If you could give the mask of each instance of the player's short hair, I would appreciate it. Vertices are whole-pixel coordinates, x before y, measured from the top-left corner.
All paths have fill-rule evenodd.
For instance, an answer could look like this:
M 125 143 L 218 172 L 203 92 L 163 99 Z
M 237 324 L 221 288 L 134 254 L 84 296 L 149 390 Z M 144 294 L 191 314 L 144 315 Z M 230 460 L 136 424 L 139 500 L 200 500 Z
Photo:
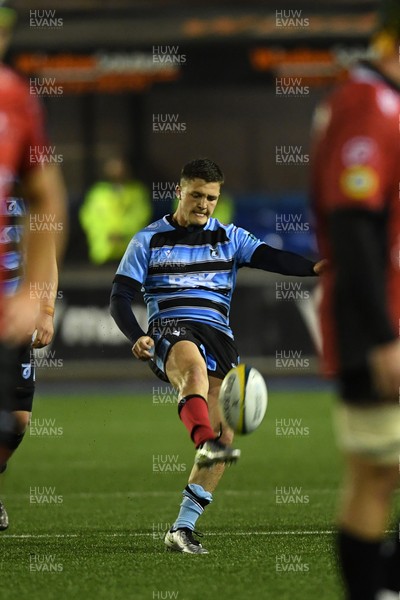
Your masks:
M 182 169 L 180 179 L 188 181 L 193 180 L 198 178 L 203 180 L 208 183 L 215 182 L 222 184 L 224 181 L 224 176 L 222 171 L 218 165 L 213 161 L 207 158 L 202 158 L 198 159 L 195 159 L 184 165 Z

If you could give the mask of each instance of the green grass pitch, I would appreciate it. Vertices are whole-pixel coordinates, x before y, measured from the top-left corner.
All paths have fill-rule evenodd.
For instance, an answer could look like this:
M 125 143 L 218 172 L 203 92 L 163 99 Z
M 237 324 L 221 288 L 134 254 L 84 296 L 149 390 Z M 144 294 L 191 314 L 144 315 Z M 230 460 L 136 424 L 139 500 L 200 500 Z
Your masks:
M 103 599 L 146 600 L 173 598 L 178 600 L 245 599 L 338 600 L 341 596 L 334 567 L 332 531 L 340 464 L 334 443 L 330 415 L 332 399 L 330 394 L 312 392 L 271 392 L 266 418 L 258 431 L 235 441 L 242 451 L 241 461 L 227 470 L 210 506 L 197 524 L 204 534 L 203 543 L 210 551 L 209 555 L 195 556 L 165 553 L 162 539 L 164 530 L 174 519 L 194 456 L 193 448 L 172 404 L 156 404 L 150 396 L 104 395 L 37 397 L 33 417 L 36 421 L 13 460 L 1 484 L 1 496 L 8 509 L 11 525 L 0 537 L 1 599 Z

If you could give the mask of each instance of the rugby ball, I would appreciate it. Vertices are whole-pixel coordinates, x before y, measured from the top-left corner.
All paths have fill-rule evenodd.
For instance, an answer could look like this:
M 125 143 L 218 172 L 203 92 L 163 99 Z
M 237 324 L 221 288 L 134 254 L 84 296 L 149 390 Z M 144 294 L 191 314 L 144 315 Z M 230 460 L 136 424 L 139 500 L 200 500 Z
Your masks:
M 252 432 L 258 428 L 264 417 L 267 408 L 268 396 L 267 386 L 263 377 L 255 368 L 244 364 L 240 364 L 229 371 L 222 382 L 219 395 L 219 403 L 224 418 L 226 422 L 233 431 L 238 434 L 247 434 Z

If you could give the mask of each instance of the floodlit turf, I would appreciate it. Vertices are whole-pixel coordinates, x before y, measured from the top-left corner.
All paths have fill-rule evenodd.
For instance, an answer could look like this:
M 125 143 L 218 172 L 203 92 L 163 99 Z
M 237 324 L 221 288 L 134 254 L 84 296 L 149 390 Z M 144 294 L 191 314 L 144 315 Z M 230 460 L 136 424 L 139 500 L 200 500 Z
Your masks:
M 104 396 L 36 398 L 34 417 L 37 435 L 28 434 L 12 463 L 2 485 L 1 497 L 7 504 L 11 525 L 7 532 L 0 534 L 0 598 L 5 599 L 103 599 L 145 600 L 173 598 L 180 600 L 241 600 L 249 598 L 279 600 L 337 600 L 341 597 L 334 570 L 332 552 L 332 523 L 335 506 L 335 492 L 339 479 L 339 462 L 334 445 L 330 419 L 331 399 L 327 393 L 276 393 L 271 394 L 265 421 L 257 432 L 236 440 L 243 453 L 239 464 L 228 469 L 211 505 L 198 523 L 210 554 L 201 556 L 171 554 L 164 551 L 162 539 L 164 530 L 174 519 L 194 454 L 185 430 L 177 417 L 176 406 L 153 402 L 151 397 Z

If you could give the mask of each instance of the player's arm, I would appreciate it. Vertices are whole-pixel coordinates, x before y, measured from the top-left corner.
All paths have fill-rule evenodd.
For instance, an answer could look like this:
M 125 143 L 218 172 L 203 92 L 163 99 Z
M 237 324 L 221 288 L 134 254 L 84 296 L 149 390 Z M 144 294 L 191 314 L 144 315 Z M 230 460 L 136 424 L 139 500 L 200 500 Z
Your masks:
M 154 342 L 141 328 L 136 318 L 132 309 L 132 303 L 142 300 L 141 284 L 138 282 L 124 275 L 117 274 L 114 281 L 111 293 L 110 304 L 110 312 L 114 320 L 121 331 L 132 344 L 132 352 L 136 358 L 143 360 L 149 360 L 152 356 L 151 350 L 154 346 Z
M 43 295 L 40 300 L 40 305 L 39 314 L 36 323 L 36 337 L 33 344 L 33 348 L 42 348 L 51 343 L 54 333 L 54 323 L 55 305 L 58 287 L 58 272 L 55 247 L 54 242 L 49 250 L 51 257 L 51 266 L 43 293 Z
M 146 280 L 149 262 L 149 246 L 152 233 L 145 230 L 136 234 L 130 242 L 118 268 L 114 281 L 111 296 L 111 314 L 120 329 L 132 344 L 132 352 L 135 357 L 142 360 L 149 360 L 152 356 L 152 350 L 155 341 L 144 333 L 140 327 L 132 310 L 132 302 L 142 298 L 142 285 Z
M 384 217 L 382 213 L 359 209 L 341 209 L 333 212 L 329 217 L 330 236 L 332 241 L 336 273 L 337 289 L 350 299 L 352 306 L 357 306 L 357 310 L 371 333 L 374 346 L 392 341 L 397 337 L 390 319 L 386 304 L 385 264 L 379 242 L 379 231 L 382 227 Z M 345 303 L 338 303 L 336 308 L 339 318 L 337 322 L 341 323 L 348 309 Z
M 260 244 L 255 250 L 251 257 L 249 265 L 252 268 L 256 268 L 271 272 L 277 273 L 290 276 L 315 276 L 321 273 L 327 261 L 320 261 L 316 263 L 305 258 L 300 255 L 290 252 L 279 250 L 265 244 Z
M 363 322 L 370 333 L 373 349 L 369 357 L 372 365 L 377 385 L 383 394 L 389 396 L 398 395 L 400 380 L 400 342 L 388 312 L 385 275 L 386 271 L 385 257 L 382 253 L 380 239 L 384 225 L 385 215 L 381 212 L 364 209 L 343 209 L 332 212 L 329 218 L 330 235 L 334 256 L 338 296 L 342 301 L 336 301 L 336 313 L 338 336 L 350 351 L 355 341 L 348 331 L 348 323 L 350 307 L 355 307 Z
M 30 209 L 25 229 L 26 234 L 25 239 L 26 254 L 24 280 L 19 290 L 7 303 L 5 311 L 3 339 L 15 343 L 23 343 L 33 333 L 40 306 L 39 299 L 31 294 L 32 283 L 38 289 L 44 289 L 47 280 L 54 267 L 53 263 L 54 257 L 50 249 L 54 246 L 58 255 L 62 255 L 65 243 L 66 226 L 67 222 L 66 211 L 65 190 L 61 174 L 57 166 L 46 166 L 42 165 L 28 171 L 24 177 L 23 182 L 24 197 L 28 201 Z M 48 227 L 44 227 L 43 223 L 47 223 Z

